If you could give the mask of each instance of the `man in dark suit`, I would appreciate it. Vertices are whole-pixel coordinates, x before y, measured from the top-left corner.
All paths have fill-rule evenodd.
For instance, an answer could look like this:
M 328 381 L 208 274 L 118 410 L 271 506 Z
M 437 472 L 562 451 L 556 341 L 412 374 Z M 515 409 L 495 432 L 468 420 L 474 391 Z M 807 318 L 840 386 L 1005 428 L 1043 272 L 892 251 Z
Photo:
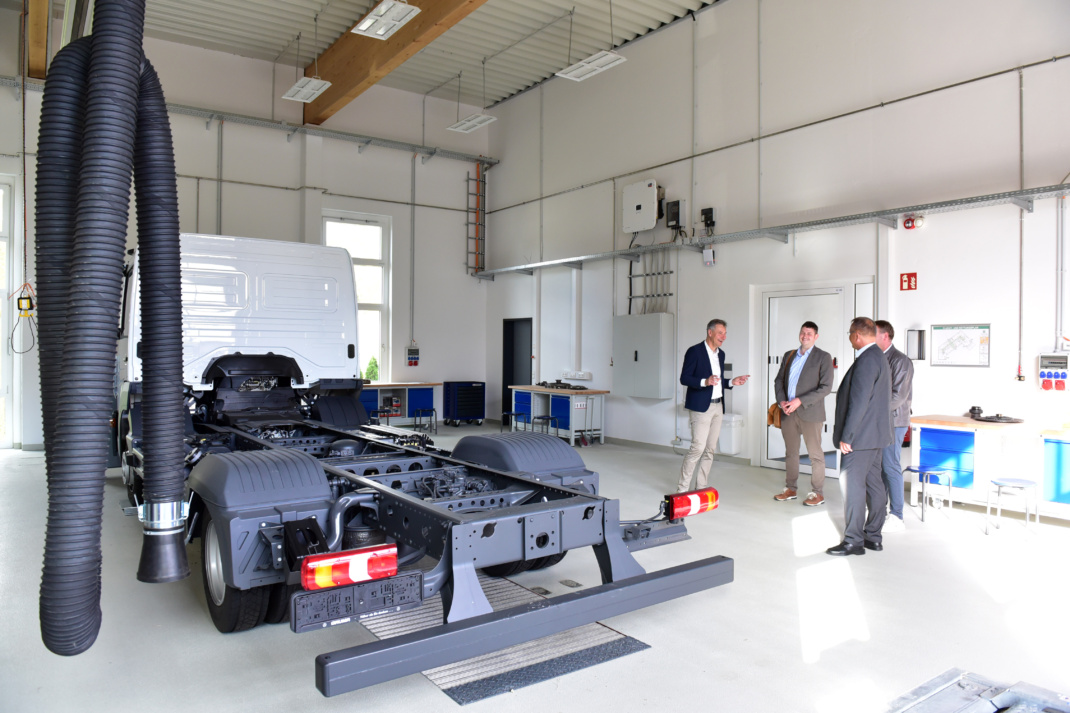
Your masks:
M 693 474 L 696 481 L 696 489 L 707 488 L 707 478 L 711 466 L 721 427 L 724 410 L 724 390 L 745 384 L 750 375 L 739 376 L 729 382 L 724 380 L 725 353 L 720 348 L 727 335 L 726 321 L 715 318 L 708 323 L 706 340 L 691 347 L 686 351 L 679 383 L 686 386 L 685 407 L 689 412 L 689 421 L 691 433 L 691 446 L 683 462 L 678 492 L 688 492 Z
M 811 490 L 804 501 L 804 505 L 815 506 L 824 504 L 823 487 L 825 479 L 825 465 L 821 437 L 823 425 L 826 418 L 824 399 L 832 390 L 833 368 L 831 355 L 814 346 L 819 334 L 815 322 L 807 321 L 801 327 L 799 336 L 800 348 L 785 353 L 774 382 L 776 396 L 781 412 L 781 430 L 785 445 L 786 485 L 784 491 L 773 497 L 778 501 L 796 500 L 800 461 L 799 454 L 800 435 L 805 443 L 811 466 Z
M 846 523 L 843 542 L 826 550 L 829 555 L 864 555 L 866 549 L 877 551 L 883 550 L 881 530 L 884 524 L 887 495 L 881 477 L 881 451 L 893 441 L 891 414 L 891 387 L 890 368 L 879 348 L 875 346 L 876 326 L 871 319 L 860 317 L 852 321 L 848 339 L 857 351 L 854 363 L 846 373 L 837 394 L 833 442 L 843 455 L 842 464 L 846 485 L 844 506 Z
M 891 400 L 894 441 L 882 451 L 882 478 L 888 494 L 890 517 L 888 517 L 882 532 L 897 532 L 905 529 L 903 521 L 904 496 L 903 479 L 900 459 L 902 442 L 910 423 L 912 392 L 913 365 L 911 360 L 892 344 L 895 332 L 893 326 L 887 321 L 878 319 L 875 323 L 877 330 L 876 343 L 885 356 L 890 366 L 892 395 Z

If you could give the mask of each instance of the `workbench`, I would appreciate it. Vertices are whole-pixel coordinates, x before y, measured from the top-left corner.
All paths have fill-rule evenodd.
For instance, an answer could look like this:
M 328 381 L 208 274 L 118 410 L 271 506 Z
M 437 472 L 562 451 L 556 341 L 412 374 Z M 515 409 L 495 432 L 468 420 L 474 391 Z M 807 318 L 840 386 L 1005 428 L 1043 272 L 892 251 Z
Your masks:
M 600 443 L 604 443 L 604 397 L 610 391 L 587 389 L 564 389 L 525 385 L 512 385 L 512 411 L 526 415 L 523 420 L 537 426 L 536 417 L 547 416 L 557 419 L 557 430 L 549 425 L 549 432 L 567 439 L 571 445 L 575 445 L 576 436 L 584 432 L 589 441 L 597 437 Z M 518 430 L 518 418 L 514 417 L 511 422 L 511 430 Z
M 1001 478 L 1022 478 L 1035 481 L 1039 487 L 1042 515 L 1070 519 L 1070 429 L 1043 430 L 1027 422 L 1018 424 L 998 423 L 975 420 L 967 416 L 926 415 L 911 417 L 911 448 L 910 465 L 921 470 L 943 470 L 951 476 L 951 494 L 954 501 L 983 505 L 987 502 L 991 480 Z M 910 505 L 917 505 L 919 489 L 916 476 L 911 474 Z
M 435 387 L 442 387 L 442 382 L 372 382 L 364 384 L 359 398 L 370 416 L 373 411 L 389 410 L 389 415 L 383 413 L 381 422 L 394 426 L 410 425 L 415 423 L 417 410 L 437 408 L 434 392 Z

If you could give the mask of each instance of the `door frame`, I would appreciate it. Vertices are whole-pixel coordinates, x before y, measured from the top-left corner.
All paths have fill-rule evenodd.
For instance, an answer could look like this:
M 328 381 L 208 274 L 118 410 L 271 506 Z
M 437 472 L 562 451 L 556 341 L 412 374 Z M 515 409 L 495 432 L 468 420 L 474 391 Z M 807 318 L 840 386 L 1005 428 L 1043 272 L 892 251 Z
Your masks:
M 533 352 L 535 344 L 534 327 L 534 319 L 529 317 L 521 318 L 503 318 L 502 367 L 502 413 L 512 411 L 512 401 L 509 386 L 518 382 L 516 378 L 511 379 L 506 376 L 512 373 L 512 364 L 515 364 L 515 328 L 518 323 L 528 322 L 531 333 L 531 341 L 529 352 L 533 360 Z M 533 364 L 529 369 L 528 384 L 532 383 L 534 376 Z M 509 426 L 508 417 L 502 415 L 502 425 Z
M 759 428 L 757 457 L 751 460 L 754 465 L 782 470 L 786 467 L 778 461 L 769 461 L 767 457 L 769 428 L 765 424 L 765 412 L 770 404 L 765 402 L 766 388 L 776 374 L 772 369 L 769 340 L 769 298 L 774 297 L 784 297 L 829 294 L 839 288 L 843 295 L 843 321 L 834 328 L 847 331 L 854 316 L 856 305 L 856 286 L 860 284 L 874 284 L 873 276 L 806 283 L 792 283 L 761 285 L 755 286 L 756 308 L 759 313 L 760 353 L 765 359 L 761 362 L 762 386 L 762 399 L 757 406 L 760 410 L 755 422 L 760 424 Z M 840 380 L 853 361 L 853 350 L 845 349 L 845 353 L 831 355 L 838 360 L 839 367 L 835 372 L 833 394 L 837 391 Z M 839 477 L 839 471 L 826 462 L 826 476 Z M 834 414 L 827 414 L 826 423 L 834 423 Z M 799 469 L 808 471 L 809 467 L 804 465 Z

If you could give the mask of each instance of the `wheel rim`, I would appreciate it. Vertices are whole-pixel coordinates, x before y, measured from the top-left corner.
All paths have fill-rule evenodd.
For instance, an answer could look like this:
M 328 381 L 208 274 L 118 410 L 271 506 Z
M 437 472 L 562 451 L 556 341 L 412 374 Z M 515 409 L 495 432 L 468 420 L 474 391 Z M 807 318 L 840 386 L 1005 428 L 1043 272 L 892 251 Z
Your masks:
M 226 586 L 223 576 L 223 570 L 221 553 L 214 521 L 207 524 L 205 535 L 204 569 L 207 588 L 213 602 L 217 607 L 222 605 L 225 594 Z

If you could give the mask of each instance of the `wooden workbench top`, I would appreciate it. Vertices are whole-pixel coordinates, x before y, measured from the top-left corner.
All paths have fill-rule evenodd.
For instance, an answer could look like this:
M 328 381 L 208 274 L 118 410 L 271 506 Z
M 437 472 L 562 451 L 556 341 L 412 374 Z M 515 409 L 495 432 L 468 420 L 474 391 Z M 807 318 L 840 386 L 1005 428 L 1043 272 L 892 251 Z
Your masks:
M 910 420 L 912 425 L 931 426 L 946 426 L 979 429 L 994 429 L 1005 428 L 1009 426 L 1020 426 L 1024 424 L 990 422 L 986 421 L 979 421 L 966 416 L 942 415 L 925 415 L 923 416 L 912 416 Z
M 512 385 L 507 388 L 522 391 L 530 391 L 544 393 L 567 395 L 601 395 L 608 394 L 611 392 L 604 390 L 582 389 L 568 389 L 544 387 L 533 385 Z

